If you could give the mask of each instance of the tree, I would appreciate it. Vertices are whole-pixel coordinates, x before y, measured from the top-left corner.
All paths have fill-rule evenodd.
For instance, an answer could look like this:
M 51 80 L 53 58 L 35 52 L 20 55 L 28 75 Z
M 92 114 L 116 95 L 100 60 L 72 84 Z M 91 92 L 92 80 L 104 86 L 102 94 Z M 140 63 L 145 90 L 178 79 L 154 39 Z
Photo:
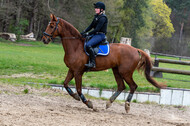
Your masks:
M 14 5 L 14 3 L 10 0 L 2 0 L 0 6 L 1 4 L 0 15 L 0 23 L 3 25 L 0 25 L 1 31 L 6 32 L 7 32 L 9 27 L 8 27 L 14 17 L 15 10 Z
M 153 38 L 171 37 L 171 36 L 174 31 L 174 29 L 170 19 L 171 9 L 162 1 L 164 0 L 122 0 L 124 1 L 123 6 L 120 12 L 122 16 L 122 23 L 124 24 L 125 30 L 125 35 L 132 38 L 132 45 L 139 48 L 150 48 L 151 45 L 149 41 Z
M 49 14 L 53 13 L 57 16 L 62 18 L 74 25 L 79 31 L 83 31 L 91 22 L 93 18 L 94 12 L 93 3 L 97 2 L 97 0 L 88 0 L 90 1 L 82 0 L 72 0 L 74 1 L 66 0 L 16 0 L 18 1 L 12 0 L 0 0 L 0 23 L 4 25 L 0 25 L 0 31 L 12 32 L 16 32 L 15 28 L 21 26 L 27 19 L 27 25 L 22 26 L 22 30 L 23 30 L 25 34 L 32 32 L 34 32 L 36 38 L 41 39 L 42 33 L 45 29 L 49 21 Z M 165 15 L 167 13 L 157 14 L 157 9 L 161 9 L 164 11 L 161 7 L 157 7 L 158 4 L 154 5 L 150 3 L 155 0 L 102 0 L 106 5 L 106 14 L 109 20 L 108 27 L 108 31 L 107 36 L 109 41 L 119 42 L 121 36 L 128 37 L 132 38 L 132 45 L 136 47 L 140 48 L 150 47 L 149 41 L 152 36 L 157 37 L 165 34 L 161 32 L 164 32 L 170 29 L 163 30 L 168 23 L 165 17 L 169 17 Z M 158 20 L 163 17 L 164 23 Z M 155 11 L 152 10 L 155 9 Z
M 125 32 L 123 23 L 121 22 L 122 18 L 122 11 L 119 10 L 123 7 L 123 0 L 114 0 L 111 2 L 106 2 L 107 7 L 108 6 L 106 10 L 106 15 L 107 15 L 109 20 L 108 29 L 108 33 L 107 35 L 109 39 L 110 37 L 110 40 L 108 40 L 112 43 L 116 43 L 120 42 L 120 39 Z
M 49 20 L 49 11 L 46 9 L 47 5 L 46 0 L 16 0 L 18 1 L 10 0 L 1 0 L 0 3 L 1 8 L 0 13 L 0 23 L 4 25 L 1 27 L 0 25 L 1 30 L 0 31 L 7 32 L 12 32 L 18 35 L 22 34 L 26 34 L 32 32 L 34 32 L 36 38 L 41 37 L 41 34 L 38 34 L 44 30 Z
M 169 39 L 168 38 L 172 37 L 172 35 L 174 32 L 175 31 L 172 23 L 171 22 L 170 15 L 171 17 L 171 9 L 167 6 L 163 0 L 153 0 L 155 1 L 151 1 L 152 13 L 152 21 L 154 22 L 153 29 L 152 49 L 151 47 L 152 51 L 166 53 L 170 53 L 171 49 L 172 51 L 169 41 L 168 43 Z
M 30 22 L 29 28 L 29 32 L 34 32 L 34 35 L 36 39 L 41 37 L 41 34 L 38 34 L 41 32 L 42 34 L 42 29 L 46 29 L 45 28 L 48 22 L 49 18 L 50 11 L 47 9 L 48 3 L 47 4 L 46 0 L 30 0 L 29 4 L 30 5 L 26 7 L 26 11 L 27 10 L 29 11 L 26 13 L 30 14 L 27 16 L 27 18 Z
M 173 24 L 172 25 L 170 17 L 171 13 L 171 9 L 162 1 L 164 0 L 153 0 L 155 1 L 151 1 L 152 9 L 152 19 L 155 24 L 153 28 L 153 36 L 156 37 L 162 38 L 165 37 L 167 38 L 172 36 L 172 32 L 173 34 L 175 30 L 174 31 Z
M 126 33 L 126 36 L 128 36 L 132 38 L 132 45 L 136 47 L 139 47 L 138 43 L 140 40 L 139 36 L 138 35 L 139 30 L 142 30 L 140 29 L 146 26 L 145 22 L 144 15 L 143 15 L 146 9 L 148 8 L 149 0 L 124 0 L 124 3 L 122 9 L 123 12 L 122 13 L 124 14 L 122 18 L 122 21 L 124 25 Z
M 189 31 L 188 30 L 188 26 L 190 11 L 190 1 L 188 0 L 165 0 L 166 4 L 172 9 L 172 16 L 173 14 L 172 18 L 173 22 L 174 23 L 176 24 L 175 27 L 177 30 L 175 34 L 176 38 L 178 38 L 178 41 L 176 41 L 177 51 L 176 53 L 179 55 L 179 54 L 182 55 L 186 53 L 184 50 L 188 47 L 189 44 L 188 43 L 189 40 L 185 40 L 185 32 Z M 187 33 L 188 35 L 186 36 L 189 36 L 189 33 Z

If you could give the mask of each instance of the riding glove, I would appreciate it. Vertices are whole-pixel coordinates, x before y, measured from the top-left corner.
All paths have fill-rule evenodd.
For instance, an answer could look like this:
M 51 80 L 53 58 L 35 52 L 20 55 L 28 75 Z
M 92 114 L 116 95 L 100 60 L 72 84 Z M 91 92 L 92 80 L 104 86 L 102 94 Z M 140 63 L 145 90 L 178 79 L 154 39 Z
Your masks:
M 85 38 L 87 38 L 85 37 L 89 35 L 89 33 L 87 32 L 81 32 L 82 37 Z

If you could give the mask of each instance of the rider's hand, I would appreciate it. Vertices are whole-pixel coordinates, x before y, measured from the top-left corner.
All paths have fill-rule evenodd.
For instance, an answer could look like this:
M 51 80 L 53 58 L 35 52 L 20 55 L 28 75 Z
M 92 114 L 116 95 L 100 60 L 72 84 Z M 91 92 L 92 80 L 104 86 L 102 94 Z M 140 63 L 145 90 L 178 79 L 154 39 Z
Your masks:
M 87 33 L 83 32 L 81 34 L 83 38 L 87 38 L 85 37 L 89 35 L 88 31 Z
M 84 30 L 83 32 L 79 33 L 82 35 L 86 33 Z

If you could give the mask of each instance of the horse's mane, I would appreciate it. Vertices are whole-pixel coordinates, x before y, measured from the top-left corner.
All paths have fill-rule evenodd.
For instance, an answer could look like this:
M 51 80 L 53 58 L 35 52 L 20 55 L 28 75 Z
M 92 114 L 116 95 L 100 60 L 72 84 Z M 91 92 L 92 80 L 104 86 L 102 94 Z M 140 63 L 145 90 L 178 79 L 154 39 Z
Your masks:
M 78 38 L 82 38 L 82 37 L 79 31 L 71 24 L 65 20 L 63 19 L 61 19 L 66 29 L 66 30 L 70 31 L 71 35 L 73 35 L 73 36 Z

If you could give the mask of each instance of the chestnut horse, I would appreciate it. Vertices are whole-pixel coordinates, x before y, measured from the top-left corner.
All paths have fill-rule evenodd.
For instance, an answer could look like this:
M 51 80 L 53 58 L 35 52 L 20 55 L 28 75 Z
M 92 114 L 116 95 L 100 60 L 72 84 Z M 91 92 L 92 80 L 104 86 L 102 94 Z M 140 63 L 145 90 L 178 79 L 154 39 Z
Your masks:
M 66 78 L 64 82 L 64 86 L 67 91 L 74 99 L 79 100 L 81 99 L 83 103 L 87 105 L 88 107 L 93 109 L 92 102 L 86 99 L 82 92 L 82 79 L 83 73 L 88 69 L 84 66 L 88 62 L 89 58 L 84 51 L 84 46 L 85 38 L 83 38 L 76 28 L 69 23 L 62 19 L 55 16 L 56 15 L 50 14 L 51 20 L 48 25 L 41 40 L 45 43 L 43 44 L 48 44 L 51 40 L 57 36 L 60 36 L 65 53 L 64 60 L 65 64 L 69 69 Z M 137 87 L 137 85 L 134 81 L 132 77 L 133 73 L 135 69 L 144 71 L 146 79 L 153 85 L 158 88 L 163 88 L 166 86 L 157 83 L 154 79 L 150 77 L 151 63 L 149 57 L 146 53 L 141 50 L 125 44 L 114 43 L 110 45 L 110 52 L 108 56 L 96 56 L 96 68 L 89 69 L 92 71 L 98 71 L 105 70 L 111 68 L 115 77 L 117 84 L 118 88 L 116 92 L 111 96 L 109 100 L 106 104 L 106 108 L 110 108 L 111 104 L 119 95 L 126 87 L 125 86 L 124 81 L 129 85 L 130 91 L 125 103 L 125 109 L 127 113 L 130 108 L 130 102 L 135 91 Z M 77 93 L 75 93 L 69 88 L 68 84 L 74 77 L 76 84 L 76 89 Z

